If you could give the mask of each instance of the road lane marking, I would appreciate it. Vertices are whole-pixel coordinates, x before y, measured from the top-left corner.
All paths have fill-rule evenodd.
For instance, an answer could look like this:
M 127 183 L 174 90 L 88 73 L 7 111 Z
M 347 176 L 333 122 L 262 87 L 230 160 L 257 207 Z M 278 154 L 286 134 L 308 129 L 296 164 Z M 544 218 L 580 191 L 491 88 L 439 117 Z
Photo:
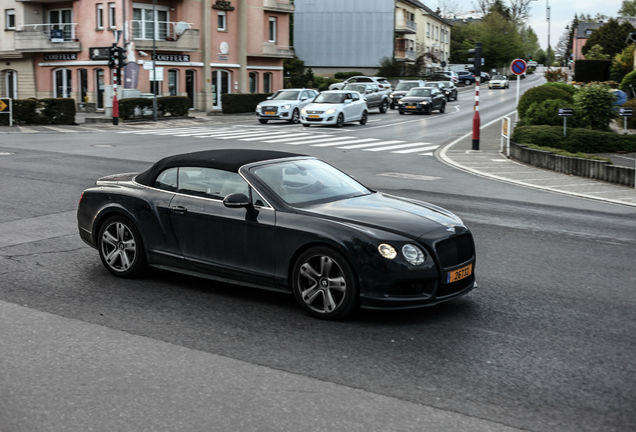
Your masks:
M 366 148 L 375 146 L 386 145 L 390 143 L 396 144 L 399 143 L 403 143 L 406 141 L 397 140 L 393 140 L 395 141 L 382 141 L 368 144 L 360 144 L 350 145 L 342 147 L 338 147 L 344 149 L 353 149 Z
M 393 151 L 393 153 L 402 154 L 419 153 L 418 152 L 434 150 L 438 148 L 440 146 L 438 145 L 429 145 L 429 146 L 414 148 L 416 149 L 410 149 L 395 151 Z M 426 144 L 424 143 L 419 143 L 422 144 Z M 428 152 L 427 155 L 429 155 Z
M 267 134 L 265 136 L 246 138 L 239 139 L 242 141 L 257 141 L 263 139 L 276 138 L 280 138 L 289 137 L 287 138 L 305 136 L 309 134 L 303 133 L 295 133 L 283 132 L 279 132 L 275 133 L 274 132 Z
M 397 150 L 399 149 L 417 147 L 422 145 L 424 143 L 410 143 L 406 144 L 392 145 L 376 148 L 373 148 L 365 149 L 365 151 L 373 151 L 371 152 L 384 151 Z
M 281 143 L 286 142 L 284 143 L 289 143 L 293 141 L 298 141 L 302 140 L 307 139 L 306 135 L 312 135 L 308 133 L 301 133 L 297 135 L 299 137 L 293 138 L 285 138 L 283 139 L 267 140 L 263 142 L 268 143 Z M 299 138 L 301 135 L 305 135 L 305 137 Z M 325 137 L 330 137 L 330 135 L 325 135 Z M 344 137 L 339 137 L 342 138 L 346 138 Z
M 365 139 L 359 139 L 340 141 L 334 143 L 334 142 L 329 143 L 313 144 L 311 146 L 319 147 L 323 147 L 336 146 L 344 144 L 350 144 L 366 142 L 377 141 L 379 140 L 375 138 L 367 138 Z
M 389 177 L 406 179 L 413 180 L 432 181 L 441 179 L 440 177 L 421 175 L 412 174 L 406 173 L 388 172 L 386 173 L 376 174 L 379 176 L 384 176 Z
M 308 138 L 307 140 L 299 142 L 286 142 L 286 144 L 297 145 L 308 144 L 312 144 L 324 142 L 328 142 L 338 140 L 342 140 L 348 138 L 346 137 L 335 137 L 319 138 L 315 138 L 311 137 L 313 138 Z M 356 138 L 354 137 L 350 137 L 351 139 Z

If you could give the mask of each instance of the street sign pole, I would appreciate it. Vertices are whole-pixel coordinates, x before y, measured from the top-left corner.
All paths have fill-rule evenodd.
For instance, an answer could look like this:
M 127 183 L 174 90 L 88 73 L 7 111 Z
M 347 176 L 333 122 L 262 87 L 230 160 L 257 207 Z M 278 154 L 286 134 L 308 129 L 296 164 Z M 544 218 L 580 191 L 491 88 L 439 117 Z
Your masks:
M 517 80 L 516 78 L 517 83 L 516 88 L 516 96 L 515 107 L 518 107 L 520 96 L 520 75 L 517 75 Z M 519 121 L 519 117 L 518 110 L 516 114 L 517 121 Z
M 519 107 L 518 106 L 520 95 L 520 81 L 521 75 L 525 73 L 527 69 L 527 64 L 524 59 L 519 59 L 519 58 L 512 61 L 510 67 L 511 72 L 517 76 L 516 99 L 515 107 Z M 517 110 L 517 114 L 516 116 L 518 122 L 519 120 L 519 115 Z
M 564 122 L 563 127 L 563 136 L 566 137 L 567 125 L 567 117 L 564 116 L 563 118 Z

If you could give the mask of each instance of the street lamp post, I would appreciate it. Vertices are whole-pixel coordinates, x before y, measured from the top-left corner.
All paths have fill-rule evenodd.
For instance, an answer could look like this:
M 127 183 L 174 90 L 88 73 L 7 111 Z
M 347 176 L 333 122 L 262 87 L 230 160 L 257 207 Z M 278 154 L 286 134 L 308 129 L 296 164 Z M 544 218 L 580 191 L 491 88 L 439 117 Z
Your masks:
M 546 0 L 546 18 L 548 27 L 547 40 L 547 45 L 546 54 L 549 52 L 550 48 L 550 30 L 551 12 L 551 8 L 549 4 L 549 0 Z M 547 64 L 548 69 L 550 68 L 550 64 L 548 61 L 548 66 Z M 533 1 L 539 1 L 537 0 L 530 0 Z

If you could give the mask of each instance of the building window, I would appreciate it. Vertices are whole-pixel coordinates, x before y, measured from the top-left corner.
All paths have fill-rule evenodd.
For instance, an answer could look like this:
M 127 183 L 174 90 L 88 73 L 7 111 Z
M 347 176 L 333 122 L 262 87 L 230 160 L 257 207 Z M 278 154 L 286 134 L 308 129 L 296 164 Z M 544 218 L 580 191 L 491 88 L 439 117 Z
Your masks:
M 17 72 L 14 70 L 7 70 L 3 72 L 4 78 L 4 97 L 13 99 L 17 99 Z
M 79 91 L 80 103 L 84 103 L 88 102 L 88 70 L 84 68 L 80 68 L 78 71 L 78 83 Z
M 269 42 L 276 42 L 277 21 L 277 17 L 269 17 Z
M 51 36 L 52 39 L 63 39 L 63 41 L 70 41 L 75 39 L 75 25 L 73 22 L 73 9 L 51 9 L 48 14 Z
M 97 4 L 96 7 L 96 28 L 101 31 L 104 27 L 103 12 L 103 4 Z
M 257 93 L 258 91 L 258 73 L 256 72 L 250 72 L 249 75 L 249 88 L 250 93 Z
M 162 81 L 150 81 L 150 93 L 155 94 L 159 96 L 162 94 L 162 88 L 161 90 L 162 85 Z
M 427 23 L 427 27 L 426 36 L 430 38 L 431 34 L 431 24 L 429 23 Z
M 217 20 L 217 30 L 220 31 L 226 31 L 227 29 L 226 12 L 224 11 L 218 11 Z
M 13 9 L 8 9 L 6 10 L 5 11 L 5 29 L 10 30 L 14 30 L 16 26 L 15 21 L 15 10 Z
M 266 93 L 272 93 L 272 73 L 268 72 L 263 74 L 263 92 Z
M 174 69 L 170 69 L 169 71 L 168 69 L 168 90 L 169 96 L 177 96 L 178 92 L 178 70 Z
M 112 29 L 116 28 L 116 11 L 115 4 L 114 2 L 110 2 L 109 4 L 108 2 L 109 16 L 109 28 Z
M 153 28 L 156 21 L 156 31 L 154 39 L 164 40 L 168 39 L 169 13 L 168 7 L 162 6 L 156 6 L 156 14 L 153 14 L 153 4 L 133 3 L 133 18 L 132 22 L 133 30 L 133 39 L 153 40 Z

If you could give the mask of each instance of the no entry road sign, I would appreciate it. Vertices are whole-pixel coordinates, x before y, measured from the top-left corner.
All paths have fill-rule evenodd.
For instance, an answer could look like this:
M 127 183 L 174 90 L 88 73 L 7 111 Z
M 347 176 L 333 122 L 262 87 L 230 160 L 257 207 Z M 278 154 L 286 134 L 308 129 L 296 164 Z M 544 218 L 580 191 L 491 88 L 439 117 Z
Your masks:
M 510 68 L 511 72 L 516 75 L 521 75 L 525 73 L 527 69 L 527 63 L 522 59 L 516 59 L 512 61 Z

